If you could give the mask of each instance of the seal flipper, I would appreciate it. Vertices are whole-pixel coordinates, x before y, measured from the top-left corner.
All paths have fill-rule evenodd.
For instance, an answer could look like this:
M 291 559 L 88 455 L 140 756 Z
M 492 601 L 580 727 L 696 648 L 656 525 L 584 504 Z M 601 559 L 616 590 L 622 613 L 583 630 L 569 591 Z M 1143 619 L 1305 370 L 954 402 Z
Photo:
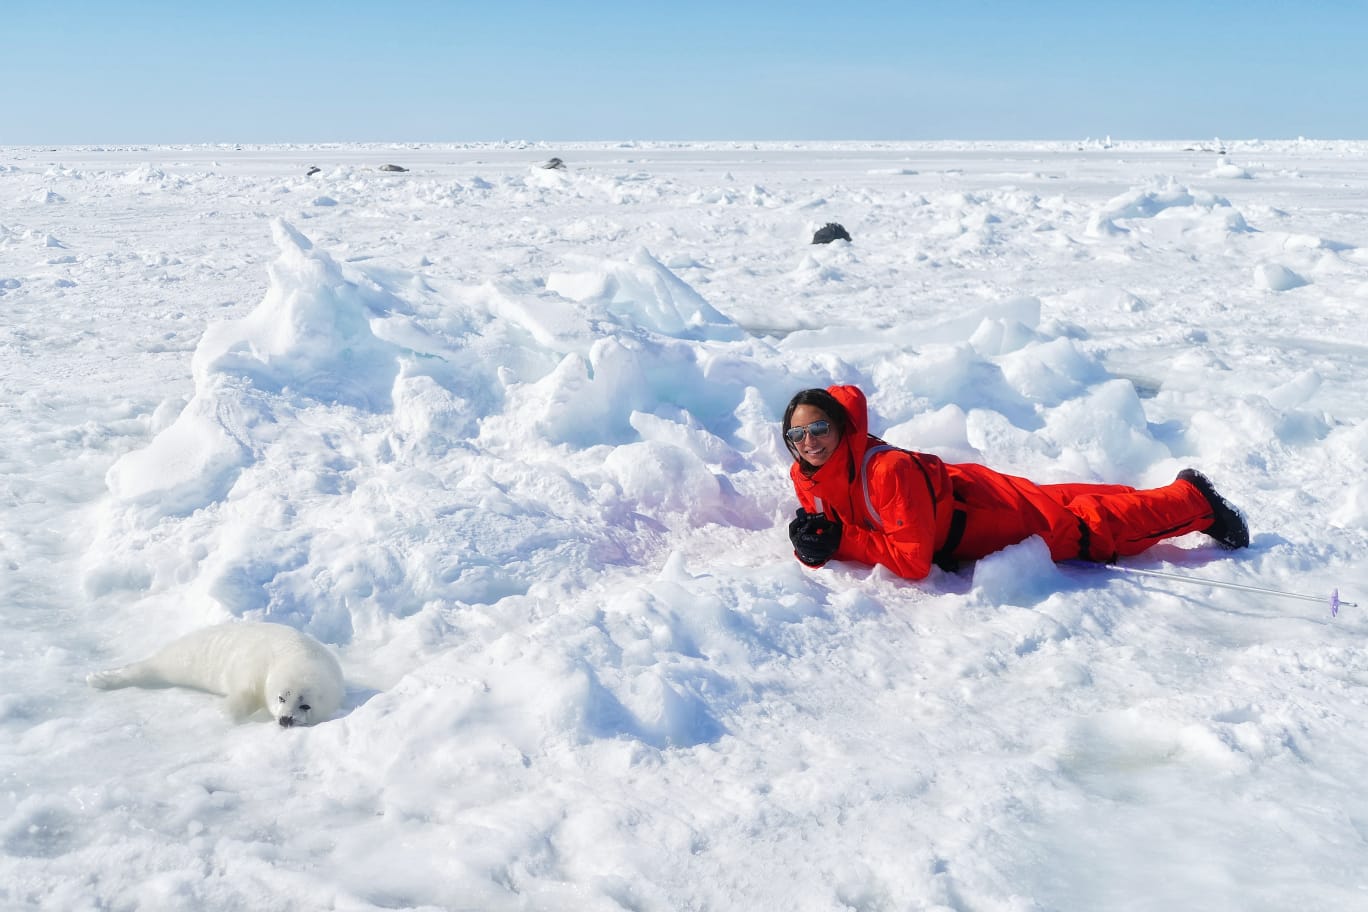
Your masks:
M 225 710 L 235 723 L 243 723 L 262 707 L 260 701 L 252 692 L 243 690 L 228 694 L 225 698 Z
M 95 688 L 106 690 L 140 685 L 142 682 L 141 663 L 134 663 L 120 667 L 91 673 L 86 678 L 88 685 Z

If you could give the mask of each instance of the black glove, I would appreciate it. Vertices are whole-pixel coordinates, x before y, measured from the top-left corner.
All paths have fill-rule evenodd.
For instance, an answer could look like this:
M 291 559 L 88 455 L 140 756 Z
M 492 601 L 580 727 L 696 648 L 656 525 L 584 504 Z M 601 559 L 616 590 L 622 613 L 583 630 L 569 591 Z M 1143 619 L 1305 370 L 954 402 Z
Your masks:
M 825 564 L 836 552 L 839 547 L 843 526 L 839 521 L 834 521 L 819 513 L 809 513 L 799 507 L 794 520 L 789 523 L 789 535 L 798 559 L 809 567 L 819 567 Z

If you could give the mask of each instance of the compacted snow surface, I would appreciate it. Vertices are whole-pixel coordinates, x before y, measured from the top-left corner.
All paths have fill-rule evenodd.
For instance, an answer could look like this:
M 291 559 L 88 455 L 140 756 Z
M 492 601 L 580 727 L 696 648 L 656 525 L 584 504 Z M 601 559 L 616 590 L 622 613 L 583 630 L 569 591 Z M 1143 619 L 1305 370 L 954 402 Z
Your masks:
M 1165 484 L 1185 465 L 1203 469 L 1251 518 L 1252 547 L 1233 554 L 1194 534 L 1130 560 L 1130 565 L 1368 603 L 1368 143 L 1294 142 L 997 144 L 628 144 L 0 149 L 0 909 L 888 910 L 1353 909 L 1368 895 L 1368 611 L 1050 563 L 1038 540 L 918 583 L 852 564 L 809 572 L 794 561 L 784 529 L 795 505 L 777 422 L 800 388 L 854 382 L 869 392 L 873 427 L 894 443 L 1035 478 Z M 308 729 L 228 720 L 217 697 L 188 690 L 91 690 L 87 672 L 136 660 L 191 629 L 263 619 L 305 630 L 337 651 L 349 686 L 340 716 Z M 854 238 L 814 247 L 812 232 L 835 220 Z

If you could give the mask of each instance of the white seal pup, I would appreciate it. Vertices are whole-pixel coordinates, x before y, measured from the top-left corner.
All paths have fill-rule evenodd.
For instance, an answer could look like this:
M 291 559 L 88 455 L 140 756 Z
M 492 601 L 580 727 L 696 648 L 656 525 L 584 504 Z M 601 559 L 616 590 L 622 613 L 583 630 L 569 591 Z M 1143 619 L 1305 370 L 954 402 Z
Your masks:
M 91 686 L 101 689 L 178 686 L 204 690 L 227 698 L 227 712 L 239 723 L 263 708 L 284 727 L 313 724 L 327 720 L 340 708 L 345 694 L 343 675 L 337 659 L 322 643 L 291 627 L 275 623 L 233 622 L 198 630 L 172 642 L 147 659 L 114 669 L 92 673 L 86 679 Z

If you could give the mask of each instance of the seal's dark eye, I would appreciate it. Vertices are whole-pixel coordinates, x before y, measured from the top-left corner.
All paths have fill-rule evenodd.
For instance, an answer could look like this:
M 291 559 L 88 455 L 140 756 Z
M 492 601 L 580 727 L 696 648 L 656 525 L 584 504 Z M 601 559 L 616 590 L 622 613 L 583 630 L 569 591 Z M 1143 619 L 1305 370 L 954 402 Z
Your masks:
M 311 707 L 307 704 L 301 704 L 300 709 L 302 711 L 307 712 L 311 710 Z
M 282 703 L 286 702 L 284 695 L 277 698 L 279 702 Z

